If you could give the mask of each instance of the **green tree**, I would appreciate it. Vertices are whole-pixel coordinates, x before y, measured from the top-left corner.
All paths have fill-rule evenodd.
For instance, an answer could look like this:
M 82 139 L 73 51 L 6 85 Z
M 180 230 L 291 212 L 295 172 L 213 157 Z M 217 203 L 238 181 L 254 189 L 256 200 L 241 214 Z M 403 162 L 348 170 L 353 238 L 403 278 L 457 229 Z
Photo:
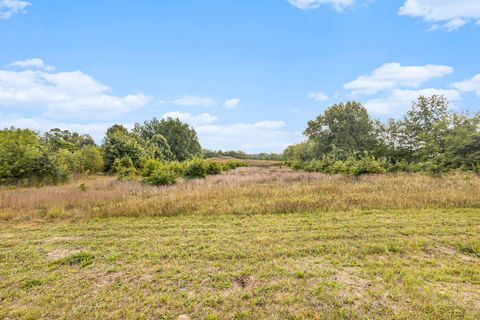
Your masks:
M 58 128 L 55 128 L 45 133 L 43 138 L 48 146 L 51 150 L 57 151 L 61 149 L 67 149 L 71 151 L 79 150 L 81 148 L 85 146 L 92 146 L 96 145 L 90 135 L 82 135 L 75 132 L 71 132 L 67 130 L 62 130 Z
M 444 161 L 443 157 L 445 154 L 445 138 L 451 124 L 451 115 L 448 111 L 448 101 L 444 96 L 438 95 L 434 95 L 430 97 L 420 96 L 417 101 L 412 102 L 412 106 L 403 119 L 397 122 L 391 120 L 387 129 L 389 139 L 388 143 L 391 149 L 390 153 L 390 157 L 393 161 L 397 161 L 401 159 L 408 162 L 417 162 L 434 161 L 438 163 Z
M 22 180 L 26 180 L 29 182 L 37 182 L 41 183 L 46 182 L 51 183 L 55 183 L 67 180 L 69 175 L 67 168 L 63 163 L 58 155 L 49 151 L 42 142 L 41 138 L 36 132 L 26 129 L 24 130 L 11 128 L 0 131 L 0 183 L 17 183 Z
M 149 139 L 147 143 L 147 147 L 153 155 L 155 159 L 166 160 L 174 160 L 175 158 L 174 154 L 172 152 L 167 140 L 163 135 L 159 134 L 155 134 Z
M 284 150 L 283 157 L 286 160 L 293 160 L 308 161 L 313 159 L 314 157 L 313 148 L 314 150 L 314 143 L 311 141 L 307 141 L 289 146 Z
M 142 162 L 147 159 L 153 157 L 153 155 L 149 153 L 145 147 L 145 142 L 137 135 L 128 131 L 125 127 L 119 125 L 115 125 L 108 129 L 102 145 L 104 160 L 105 171 L 110 172 L 116 159 L 121 159 L 127 157 L 131 159 L 135 168 L 140 169 L 142 166 Z
M 175 160 L 182 161 L 201 155 L 201 147 L 195 130 L 187 124 L 182 122 L 178 119 L 168 118 L 159 120 L 155 118 L 149 121 L 145 121 L 143 125 L 137 124 L 135 125 L 134 132 L 147 141 L 151 140 L 156 134 L 165 137 Z
M 345 156 L 352 152 L 376 151 L 378 143 L 375 126 L 378 124 L 370 118 L 366 109 L 358 102 L 351 101 L 351 102 L 335 104 L 331 106 L 325 111 L 323 115 L 319 115 L 316 119 L 308 122 L 308 126 L 304 133 L 314 145 L 314 152 L 316 159 L 335 150 L 337 154 L 343 152 Z
M 445 137 L 445 157 L 452 168 L 463 168 L 469 170 L 480 170 L 480 134 L 479 130 L 480 126 L 480 112 L 471 118 L 466 114 L 453 114 L 451 123 L 449 126 L 448 131 Z

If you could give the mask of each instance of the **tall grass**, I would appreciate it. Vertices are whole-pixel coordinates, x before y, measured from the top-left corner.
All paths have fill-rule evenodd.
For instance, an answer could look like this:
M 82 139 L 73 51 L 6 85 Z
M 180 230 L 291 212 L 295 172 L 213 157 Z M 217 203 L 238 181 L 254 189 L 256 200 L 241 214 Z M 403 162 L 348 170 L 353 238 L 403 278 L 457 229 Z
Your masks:
M 319 173 L 296 172 L 286 168 L 266 167 L 252 167 L 239 169 L 201 180 L 181 181 L 176 186 L 164 187 L 147 186 L 135 181 L 122 182 L 110 177 L 99 177 L 62 186 L 55 186 L 33 189 L 0 190 L 0 220 L 60 219 L 82 219 L 96 217 L 135 216 L 169 216 L 181 214 L 205 214 L 209 215 L 283 213 L 365 209 L 379 210 L 390 209 L 455 208 L 480 208 L 480 178 L 474 175 L 456 174 L 440 177 L 435 177 L 419 174 L 378 175 L 355 177 L 340 175 L 327 175 Z

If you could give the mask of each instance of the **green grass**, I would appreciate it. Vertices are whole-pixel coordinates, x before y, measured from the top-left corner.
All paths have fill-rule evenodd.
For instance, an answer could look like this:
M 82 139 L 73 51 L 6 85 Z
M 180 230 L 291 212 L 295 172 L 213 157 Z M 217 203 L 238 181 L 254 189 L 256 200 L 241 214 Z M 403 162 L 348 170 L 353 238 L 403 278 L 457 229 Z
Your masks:
M 0 319 L 175 319 L 184 313 L 193 319 L 443 319 L 480 319 L 480 215 L 478 209 L 411 209 L 407 210 L 360 210 L 317 212 L 289 214 L 237 215 L 183 215 L 171 217 L 142 217 L 99 219 L 71 222 L 50 222 L 0 223 Z

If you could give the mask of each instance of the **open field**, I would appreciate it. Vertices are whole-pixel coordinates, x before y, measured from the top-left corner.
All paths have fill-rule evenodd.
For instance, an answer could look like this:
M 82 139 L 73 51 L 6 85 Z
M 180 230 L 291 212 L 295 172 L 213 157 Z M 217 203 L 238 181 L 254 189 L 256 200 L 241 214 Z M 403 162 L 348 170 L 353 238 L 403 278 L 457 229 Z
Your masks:
M 98 177 L 64 186 L 0 191 L 0 319 L 174 319 L 183 314 L 195 319 L 479 319 L 480 312 L 480 178 L 461 174 L 438 178 L 421 175 L 367 176 L 358 178 L 294 172 L 283 168 L 262 168 L 252 167 L 163 188 L 148 187 L 135 182 L 121 183 L 110 177 Z M 79 184 L 84 183 L 88 190 L 80 191 Z
M 286 168 L 272 167 L 249 167 L 216 176 L 210 176 L 203 180 L 183 181 L 172 187 L 155 187 L 143 185 L 137 182 L 120 182 L 114 177 L 92 177 L 71 184 L 33 189 L 0 190 L 0 220 L 14 221 L 39 220 L 88 219 L 94 217 L 105 217 L 173 216 L 182 214 L 199 215 L 213 215 L 232 214 L 236 215 L 355 210 L 466 208 L 480 208 L 480 177 L 469 174 L 458 174 L 437 178 L 419 174 L 377 175 L 356 177 L 339 175 L 327 175 L 319 173 L 296 172 Z M 85 187 L 87 191 L 82 191 L 81 184 Z

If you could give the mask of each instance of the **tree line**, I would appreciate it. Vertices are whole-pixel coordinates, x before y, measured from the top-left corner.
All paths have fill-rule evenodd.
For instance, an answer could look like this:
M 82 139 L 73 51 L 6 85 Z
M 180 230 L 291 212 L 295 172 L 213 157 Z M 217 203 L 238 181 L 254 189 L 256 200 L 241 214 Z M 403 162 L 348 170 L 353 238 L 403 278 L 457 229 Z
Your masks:
M 72 176 L 105 173 L 116 173 L 130 167 L 130 172 L 140 172 L 148 160 L 153 159 L 160 161 L 176 161 L 180 162 L 202 156 L 202 150 L 196 132 L 192 127 L 178 119 L 169 118 L 159 120 L 155 118 L 142 124 L 136 124 L 132 131 L 120 125 L 114 125 L 108 129 L 101 145 L 97 145 L 89 135 L 84 135 L 56 128 L 42 135 L 32 130 L 9 128 L 0 131 L 0 184 L 21 184 L 25 185 L 40 184 L 53 184 L 68 181 Z
M 369 173 L 396 172 L 400 171 L 441 173 L 452 170 L 464 170 L 480 172 L 480 113 L 456 112 L 450 111 L 447 99 L 439 94 L 429 97 L 420 96 L 417 101 L 412 102 L 410 110 L 399 120 L 390 119 L 387 123 L 372 119 L 363 105 L 354 101 L 331 105 L 325 112 L 309 122 L 304 132 L 308 139 L 301 143 L 289 146 L 283 153 L 284 157 L 293 168 L 314 171 L 332 173 L 350 173 L 354 174 Z

